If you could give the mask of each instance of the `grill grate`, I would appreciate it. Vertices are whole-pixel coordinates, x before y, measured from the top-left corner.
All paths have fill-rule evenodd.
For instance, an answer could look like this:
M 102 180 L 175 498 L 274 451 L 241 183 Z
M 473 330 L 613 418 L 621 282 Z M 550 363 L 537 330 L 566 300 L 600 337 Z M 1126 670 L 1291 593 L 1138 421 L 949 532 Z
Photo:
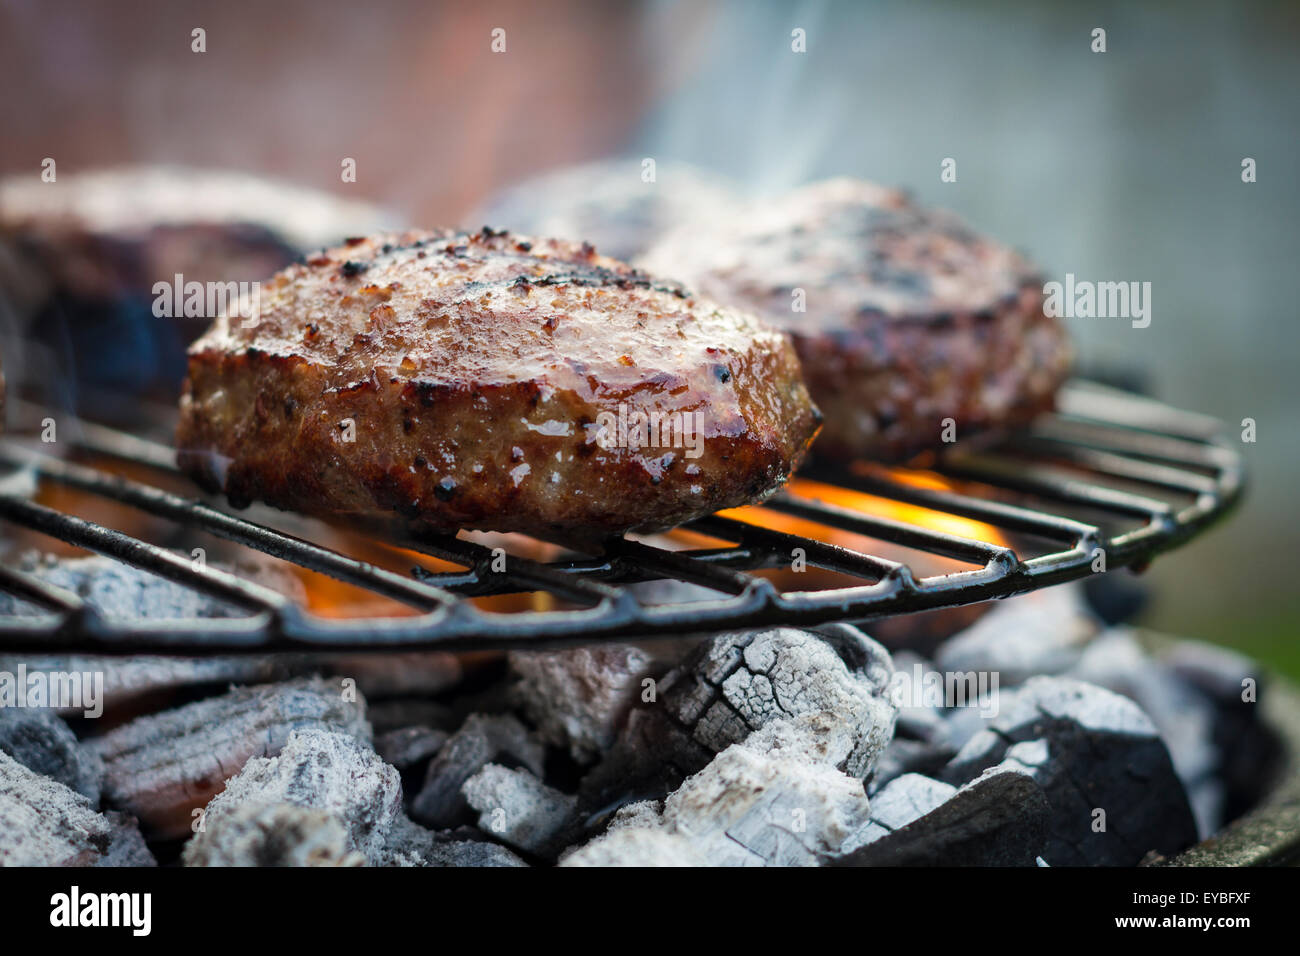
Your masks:
M 545 563 L 511 556 L 504 571 L 494 571 L 491 548 L 456 537 L 425 537 L 392 542 L 454 564 L 464 571 L 396 573 L 141 481 L 42 453 L 14 439 L 0 444 L 0 468 L 34 471 L 42 481 L 125 505 L 257 550 L 408 605 L 415 616 L 335 619 L 314 615 L 274 590 L 126 534 L 33 501 L 25 491 L 0 491 L 0 519 L 135 566 L 240 608 L 242 617 L 164 621 L 103 618 L 74 594 L 18 569 L 0 567 L 0 589 L 50 612 L 34 617 L 0 616 L 0 647 L 9 651 L 198 654 L 319 650 L 462 650 L 554 646 L 622 638 L 699 633 L 739 627 L 865 620 L 1005 597 L 1092 574 L 1096 548 L 1104 548 L 1106 569 L 1143 565 L 1159 552 L 1177 546 L 1226 512 L 1241 495 L 1242 465 L 1215 421 L 1091 383 L 1075 382 L 1060 395 L 1058 412 L 993 447 L 947 453 L 923 482 L 918 472 L 813 464 L 800 477 L 900 505 L 924 508 L 998 529 L 997 540 L 980 540 L 787 491 L 739 515 L 712 515 L 686 526 L 728 546 L 674 551 L 632 538 L 612 541 L 603 554 Z M 174 473 L 170 448 L 92 423 L 78 423 L 77 452 Z M 974 565 L 972 569 L 920 577 L 907 562 L 833 543 L 840 532 L 899 546 Z M 755 571 L 788 566 L 796 549 L 802 549 L 808 566 L 851 576 L 864 583 L 815 590 L 782 591 Z M 717 591 L 710 600 L 646 605 L 628 585 L 667 578 Z M 576 608 L 502 613 L 477 608 L 468 597 L 541 591 Z M 754 522 L 765 513 L 823 526 L 827 533 L 811 537 Z M 1007 542 L 1046 541 L 1048 550 L 1034 555 Z

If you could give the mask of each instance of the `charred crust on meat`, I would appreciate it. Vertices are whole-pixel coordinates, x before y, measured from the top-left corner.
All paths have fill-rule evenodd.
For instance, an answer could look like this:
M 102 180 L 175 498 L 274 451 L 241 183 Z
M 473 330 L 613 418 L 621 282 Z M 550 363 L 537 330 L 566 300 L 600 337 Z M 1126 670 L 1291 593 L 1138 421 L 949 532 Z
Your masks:
M 790 342 L 743 312 L 685 299 L 677 286 L 563 240 L 527 239 L 490 229 L 471 234 L 444 232 L 389 234 L 325 251 L 326 269 L 290 269 L 271 280 L 276 295 L 262 297 L 261 314 L 253 327 L 222 320 L 191 349 L 189 386 L 182 402 L 178 447 L 209 455 L 222 466 L 204 465 L 189 451 L 181 455 L 182 468 L 235 496 L 341 520 L 391 523 L 395 518 L 437 534 L 466 528 L 575 536 L 588 541 L 631 531 L 659 531 L 719 509 L 745 504 L 773 492 L 803 456 L 817 427 Z M 685 462 L 677 450 L 600 445 L 591 425 L 625 402 L 631 411 L 672 413 L 706 409 L 700 458 Z M 368 265 L 366 282 L 346 286 L 339 273 L 346 261 Z M 357 443 L 340 442 L 341 421 L 358 422 Z M 503 294 L 510 287 L 533 290 L 529 296 Z M 376 312 L 380 291 L 390 309 Z

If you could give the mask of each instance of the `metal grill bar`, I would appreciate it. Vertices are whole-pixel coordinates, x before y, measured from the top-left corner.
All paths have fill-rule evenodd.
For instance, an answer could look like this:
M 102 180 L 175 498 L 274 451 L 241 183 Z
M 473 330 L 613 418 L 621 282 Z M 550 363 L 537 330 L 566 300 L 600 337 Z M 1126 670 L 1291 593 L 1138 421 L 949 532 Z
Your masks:
M 309 613 L 275 591 L 123 533 L 37 503 L 20 490 L 0 491 L 0 519 L 114 558 L 245 610 L 243 617 L 191 620 L 105 619 L 76 596 L 29 573 L 0 567 L 0 589 L 47 612 L 39 616 L 0 616 L 0 649 L 207 654 L 319 649 L 348 650 L 482 649 L 544 646 L 773 624 L 857 620 L 984 601 L 1088 575 L 1094 548 L 1106 548 L 1108 568 L 1140 563 L 1188 538 L 1230 509 L 1242 492 L 1241 462 L 1208 419 L 1087 383 L 1075 383 L 1061 395 L 1060 411 L 992 449 L 948 455 L 932 473 L 950 486 L 939 489 L 875 466 L 847 467 L 815 462 L 807 476 L 828 485 L 981 523 L 997 529 L 999 540 L 981 540 L 787 491 L 739 517 L 714 514 L 687 527 L 726 545 L 678 551 L 646 541 L 617 539 L 603 553 L 543 562 L 512 556 L 496 571 L 499 554 L 476 542 L 450 537 L 399 538 L 393 542 L 465 570 L 400 574 L 153 485 L 52 457 L 7 440 L 0 448 L 0 467 L 30 469 L 45 482 L 111 501 L 248 547 L 417 609 L 416 616 L 326 619 Z M 97 425 L 76 422 L 77 452 L 175 474 L 171 451 L 163 445 Z M 798 548 L 809 565 L 862 581 L 846 587 L 784 592 L 754 572 L 787 566 Z M 862 537 L 971 565 L 968 569 L 922 578 L 892 550 L 887 556 L 838 544 L 834 534 Z M 469 598 L 537 591 L 576 608 L 500 613 L 477 608 Z M 631 584 L 665 579 L 701 586 L 717 598 L 643 605 Z M 827 532 L 811 538 L 766 525 L 786 519 L 815 523 Z M 1016 536 L 1052 545 L 1044 554 L 1019 554 Z

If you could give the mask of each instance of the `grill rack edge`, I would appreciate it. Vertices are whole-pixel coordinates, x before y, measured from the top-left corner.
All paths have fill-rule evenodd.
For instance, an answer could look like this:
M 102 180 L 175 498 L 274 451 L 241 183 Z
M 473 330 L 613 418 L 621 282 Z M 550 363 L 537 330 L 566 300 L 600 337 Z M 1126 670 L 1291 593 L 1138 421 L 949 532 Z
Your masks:
M 312 614 L 277 592 L 219 568 L 198 565 L 172 551 L 30 500 L 25 493 L 0 490 L 0 519 L 140 568 L 248 611 L 244 617 L 150 621 L 104 618 L 74 594 L 25 571 L 0 566 L 0 589 L 51 612 L 38 617 L 0 616 L 0 650 L 9 652 L 156 653 L 192 656 L 237 653 L 469 650 L 550 647 L 781 624 L 810 625 L 836 620 L 856 622 L 1007 597 L 1090 575 L 1096 547 L 1105 549 L 1107 570 L 1144 563 L 1191 538 L 1236 505 L 1245 484 L 1241 461 L 1214 420 L 1092 383 L 1074 381 L 1062 391 L 1056 412 L 990 450 L 946 456 L 934 470 L 942 476 L 1137 521 L 1134 529 L 1108 537 L 1099 525 L 1019 503 L 919 487 L 821 464 L 801 476 L 1057 542 L 1061 549 L 1025 559 L 1010 547 L 780 493 L 761 506 L 833 528 L 983 566 L 922 579 L 905 563 L 713 514 L 684 526 L 732 545 L 692 552 L 666 550 L 628 539 L 613 539 L 604 555 L 547 563 L 511 556 L 504 572 L 492 571 L 490 548 L 458 538 L 434 537 L 393 542 L 463 566 L 466 571 L 405 576 L 237 516 L 202 501 L 6 443 L 0 447 L 0 465 L 34 469 L 41 478 L 153 513 L 410 605 L 421 613 L 409 617 L 325 618 Z M 746 573 L 766 567 L 793 547 L 805 547 L 809 566 L 875 579 L 873 583 L 821 590 L 780 592 L 769 580 Z M 79 423 L 79 449 L 156 469 L 175 470 L 166 447 L 91 423 Z M 625 583 L 668 578 L 704 585 L 723 595 L 714 600 L 648 605 L 639 601 Z M 503 613 L 476 609 L 466 597 L 539 590 L 587 608 Z M 1061 459 L 1094 474 L 1191 496 L 1193 503 L 1179 510 L 1156 498 L 1063 476 L 1049 465 Z

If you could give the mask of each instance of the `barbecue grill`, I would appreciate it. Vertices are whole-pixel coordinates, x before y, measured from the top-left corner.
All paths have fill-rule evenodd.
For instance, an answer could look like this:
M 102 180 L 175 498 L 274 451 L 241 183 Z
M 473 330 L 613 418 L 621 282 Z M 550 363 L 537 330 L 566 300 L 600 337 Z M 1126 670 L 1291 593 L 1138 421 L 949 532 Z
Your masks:
M 230 513 L 224 506 L 114 473 L 105 462 L 121 462 L 160 476 L 175 472 L 173 450 L 163 443 L 86 421 L 63 422 L 59 456 L 18 433 L 0 443 L 0 466 L 10 473 L 0 497 L 3 520 L 153 573 L 243 610 L 240 616 L 183 620 L 107 619 L 70 592 L 15 568 L 0 568 L 0 588 L 49 613 L 0 617 L 0 639 L 7 650 L 211 654 L 321 650 L 480 650 L 551 646 L 781 624 L 859 621 L 1002 598 L 1124 566 L 1138 567 L 1201 531 L 1235 504 L 1243 485 L 1242 464 L 1215 421 L 1098 384 L 1078 380 L 1062 391 L 1057 410 L 1021 432 L 974 451 L 955 446 L 925 472 L 812 463 L 800 476 L 834 489 L 966 519 L 998 531 L 997 540 L 984 540 L 800 494 L 800 483 L 739 516 L 718 513 L 685 526 L 723 546 L 674 549 L 630 536 L 608 542 L 603 553 L 547 562 L 511 556 L 503 565 L 484 544 L 449 536 L 402 537 L 392 542 L 464 568 L 460 571 L 401 574 Z M 408 605 L 420 612 L 412 616 L 335 619 L 315 615 L 275 590 L 123 532 L 36 502 L 19 480 L 24 474 L 201 530 Z M 905 548 L 961 562 L 971 567 L 925 577 L 906 561 L 828 541 L 838 531 Z M 755 571 L 790 566 L 793 557 L 853 579 L 847 586 L 784 591 Z M 628 584 L 666 579 L 703 587 L 717 598 L 645 604 Z M 561 608 L 505 613 L 479 608 L 469 598 L 543 591 Z M 827 530 L 822 536 L 795 534 L 772 527 L 763 515 L 783 515 Z

